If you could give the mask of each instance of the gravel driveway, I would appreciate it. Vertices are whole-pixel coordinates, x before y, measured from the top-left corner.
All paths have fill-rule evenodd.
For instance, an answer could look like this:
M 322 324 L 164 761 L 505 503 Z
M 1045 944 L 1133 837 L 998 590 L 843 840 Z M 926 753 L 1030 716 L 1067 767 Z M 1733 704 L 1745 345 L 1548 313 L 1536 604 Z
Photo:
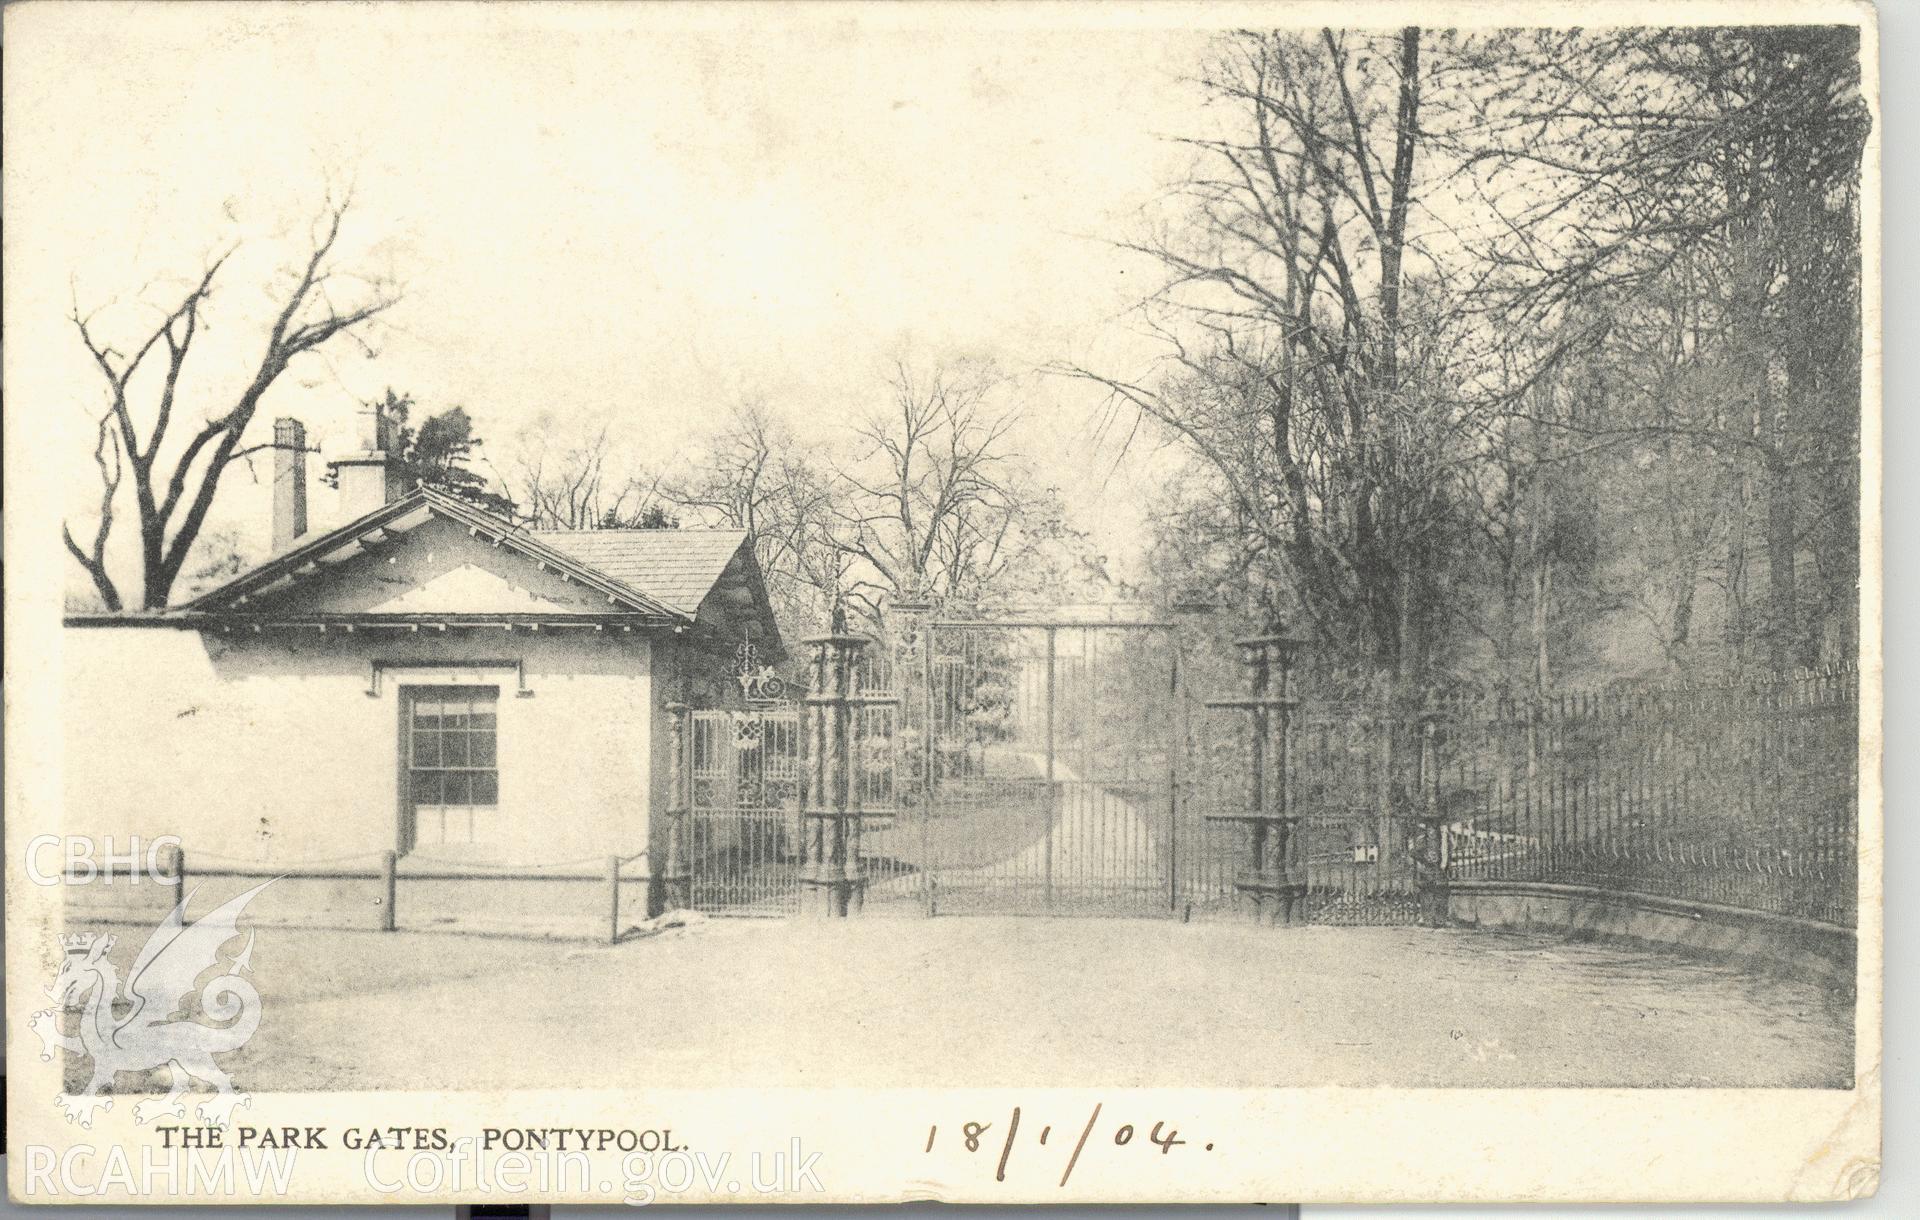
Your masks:
M 1845 1087 L 1852 1069 L 1851 1011 L 1816 986 L 1660 953 L 1565 941 L 1553 936 L 1407 928 L 1298 928 L 1125 919 L 868 918 L 845 921 L 710 921 L 648 939 L 601 947 L 452 935 L 261 930 L 254 960 L 266 1007 L 259 1034 L 227 1064 L 246 1089 L 389 1088 L 1060 1085 L 1238 1087 L 1303 1086 L 1497 1087 L 1536 1086 Z

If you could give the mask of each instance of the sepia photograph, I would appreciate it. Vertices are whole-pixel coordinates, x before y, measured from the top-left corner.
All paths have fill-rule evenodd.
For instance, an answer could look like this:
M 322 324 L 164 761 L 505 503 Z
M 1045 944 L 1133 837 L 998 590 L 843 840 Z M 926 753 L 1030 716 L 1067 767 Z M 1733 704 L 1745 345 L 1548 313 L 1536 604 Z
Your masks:
M 16 1202 L 220 1201 L 219 1180 L 254 1202 L 472 1202 L 514 1168 L 540 1201 L 894 1202 L 1861 1198 L 1879 1179 L 1880 786 L 1878 82 L 1872 11 L 1863 5 L 1621 6 L 1608 26 L 1513 6 L 799 6 L 67 4 L 6 10 L 6 374 L 9 585 L 7 858 L 10 1195 Z M 1309 1173 L 1405 1122 L 1434 1143 L 1359 1180 Z M 1533 1126 L 1580 1148 L 1465 1167 L 1483 1135 Z

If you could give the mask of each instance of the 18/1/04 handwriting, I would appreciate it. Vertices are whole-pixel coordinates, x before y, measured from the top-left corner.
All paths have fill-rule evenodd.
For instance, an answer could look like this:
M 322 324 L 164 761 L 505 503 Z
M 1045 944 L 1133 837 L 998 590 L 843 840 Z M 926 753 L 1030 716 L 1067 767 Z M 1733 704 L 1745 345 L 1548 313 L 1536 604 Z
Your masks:
M 1104 1102 L 1095 1104 L 1067 1157 L 1058 1185 L 1065 1188 L 1090 1140 L 1120 1148 L 1135 1147 L 1168 1156 L 1177 1148 L 1191 1148 L 1191 1144 L 1164 1120 L 1154 1122 L 1143 1132 L 1133 1123 L 1120 1123 L 1109 1128 L 1099 1125 Z M 971 1153 L 998 1150 L 995 1181 L 1005 1181 L 1008 1164 L 1018 1143 L 1022 1142 L 1022 1108 L 1014 1106 L 999 1138 L 992 1137 L 994 1122 L 966 1121 L 944 1138 Z M 1034 1144 L 1045 1149 L 1063 1147 L 1065 1141 L 1053 1139 L 1054 1129 L 1050 1124 L 1040 1124 Z M 940 1126 L 935 1124 L 929 1126 L 924 1152 L 932 1154 L 942 1141 Z M 1215 1144 L 1207 1141 L 1199 1150 L 1212 1153 Z M 1029 1134 L 1034 1124 L 1028 1123 Z

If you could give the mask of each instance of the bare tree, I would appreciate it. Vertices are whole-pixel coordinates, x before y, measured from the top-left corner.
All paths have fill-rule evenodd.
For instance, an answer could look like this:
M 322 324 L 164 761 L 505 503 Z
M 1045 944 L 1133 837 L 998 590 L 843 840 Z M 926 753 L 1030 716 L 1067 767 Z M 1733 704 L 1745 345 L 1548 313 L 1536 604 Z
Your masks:
M 973 603 L 1040 586 L 1070 561 L 1075 536 L 1053 491 L 1037 486 L 1010 438 L 1019 410 L 1001 403 L 1007 380 L 987 362 L 955 359 L 920 370 L 900 358 L 887 379 L 889 404 L 859 423 L 837 445 L 801 439 L 774 407 L 757 397 L 741 402 L 690 463 L 689 471 L 663 485 L 663 495 L 697 521 L 750 531 L 777 613 L 786 629 L 811 630 L 826 625 L 836 603 L 880 628 L 891 600 L 910 589 L 947 601 Z
M 1063 517 L 1048 508 L 1050 494 L 1037 486 L 1011 438 L 1020 410 L 998 403 L 1007 378 L 991 364 L 970 360 L 941 361 L 919 371 L 903 358 L 896 361 L 888 380 L 891 403 L 855 428 L 852 458 L 837 473 L 832 546 L 852 564 L 842 594 L 854 608 L 881 622 L 887 601 L 911 589 L 950 602 L 976 604 L 994 597 L 1065 534 Z
M 305 261 L 289 271 L 291 285 L 279 303 L 260 358 L 244 388 L 232 401 L 189 423 L 183 448 L 168 446 L 181 415 L 176 399 L 183 371 L 220 273 L 234 249 L 219 254 L 156 326 L 124 349 L 96 332 L 94 316 L 74 309 L 70 320 L 106 384 L 107 405 L 97 424 L 94 459 L 102 485 L 99 518 L 88 546 L 83 547 L 65 525 L 62 539 L 109 609 L 120 610 L 124 601 L 107 565 L 108 541 L 117 523 L 116 501 L 129 475 L 140 542 L 142 607 L 163 608 L 213 504 L 222 477 L 231 465 L 273 445 L 269 442 L 249 443 L 245 436 L 264 396 L 294 360 L 345 335 L 372 355 L 363 335 L 369 323 L 400 300 L 396 286 L 344 273 L 331 261 L 351 199 L 329 197 L 310 232 L 311 246 Z M 150 358 L 163 361 L 156 400 L 146 409 L 135 406 L 132 382 Z M 349 301 L 336 300 L 335 291 L 350 280 L 359 286 Z
M 1154 560 L 1173 587 L 1297 606 L 1324 648 L 1404 678 L 1470 668 L 1543 691 L 1568 664 L 1661 655 L 1667 668 L 1763 661 L 1776 671 L 1815 662 L 1856 620 L 1859 423 L 1859 169 L 1868 113 L 1859 93 L 1858 33 L 1839 27 L 1603 31 L 1235 33 L 1218 41 L 1200 76 L 1220 120 L 1188 139 L 1194 168 L 1176 187 L 1170 220 L 1122 244 L 1157 261 L 1168 274 L 1139 315 L 1169 352 L 1162 367 L 1140 375 L 1060 365 L 1109 389 L 1117 420 L 1170 438 L 1190 459 Z
M 738 403 L 679 478 L 663 485 L 663 496 L 696 519 L 712 526 L 747 530 L 753 538 L 757 558 L 783 629 L 802 632 L 825 626 L 848 564 L 832 543 L 834 486 L 832 472 L 795 436 L 790 426 L 765 400 L 755 397 Z
M 1402 677 L 1426 666 L 1451 603 L 1444 595 L 1447 553 L 1465 523 L 1475 423 L 1459 405 L 1457 360 L 1465 335 L 1448 308 L 1448 270 L 1413 221 L 1423 202 L 1422 154 L 1434 104 L 1428 95 L 1427 36 L 1407 28 L 1391 34 L 1246 32 L 1220 40 L 1200 82 L 1227 117 L 1222 131 L 1189 139 L 1196 165 L 1176 193 L 1177 218 L 1161 230 L 1122 244 L 1161 263 L 1167 282 L 1143 307 L 1143 319 L 1170 352 L 1159 374 L 1140 379 L 1068 364 L 1058 370 L 1107 386 L 1116 406 L 1178 442 L 1222 504 L 1204 528 L 1238 557 L 1224 564 L 1252 600 L 1296 606 L 1327 646 Z
M 1820 623 L 1852 623 L 1856 605 L 1859 351 L 1859 170 L 1869 119 L 1860 91 L 1858 32 L 1840 26 L 1501 33 L 1474 41 L 1467 55 L 1504 86 L 1483 91 L 1470 149 L 1460 150 L 1481 184 L 1476 206 L 1497 218 L 1477 252 L 1493 270 L 1498 323 L 1511 330 L 1567 335 L 1632 385 L 1605 420 L 1538 420 L 1591 444 L 1605 442 L 1643 455 L 1658 446 L 1658 463 L 1697 485 L 1722 487 L 1727 557 L 1716 576 L 1728 600 L 1726 660 L 1737 667 L 1755 650 L 1776 671 L 1815 661 Z M 1756 622 L 1748 621 L 1749 574 L 1765 576 L 1765 598 Z M 1809 591 L 1799 575 L 1810 560 L 1821 579 Z M 1579 313 L 1595 324 L 1567 325 Z
M 608 427 L 602 426 L 588 439 L 572 444 L 554 442 L 554 420 L 544 419 L 521 434 L 522 445 L 516 467 L 520 511 L 531 528 L 547 530 L 586 530 L 608 528 L 672 528 L 677 522 L 663 493 L 660 476 L 616 469 L 609 465 L 617 460 L 610 444 Z

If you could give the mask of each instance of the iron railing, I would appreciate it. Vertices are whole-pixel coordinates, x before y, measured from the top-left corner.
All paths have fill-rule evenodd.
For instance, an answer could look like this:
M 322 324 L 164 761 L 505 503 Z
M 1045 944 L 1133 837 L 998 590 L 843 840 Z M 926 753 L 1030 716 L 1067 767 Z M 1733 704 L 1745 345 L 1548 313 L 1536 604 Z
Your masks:
M 1287 868 L 1305 884 L 1308 917 L 1325 922 L 1398 923 L 1435 917 L 1428 900 L 1445 881 L 1552 882 L 1714 903 L 1851 927 L 1856 920 L 1858 680 L 1852 669 L 1753 683 L 1511 698 L 1455 692 L 1428 699 L 1393 699 L 1372 688 L 1311 680 L 1290 716 L 1286 805 L 1298 819 Z M 1207 815 L 1247 809 L 1251 767 L 1243 715 L 1206 706 L 1222 680 L 1164 624 L 930 623 L 910 659 L 877 644 L 860 658 L 853 763 L 869 909 L 1224 913 L 1242 903 L 1235 885 L 1246 859 L 1245 828 Z M 695 712 L 689 749 L 695 905 L 710 911 L 785 914 L 799 905 L 801 733 L 796 709 Z
M 1447 880 L 1552 882 L 1714 903 L 1852 927 L 1856 919 L 1858 679 L 1852 670 L 1736 685 L 1656 688 L 1518 699 L 1453 694 L 1420 704 L 1371 696 L 1304 699 L 1291 718 L 1289 806 L 1300 819 L 1288 865 L 1305 883 L 1313 919 L 1395 923 L 1421 917 L 1420 892 Z M 1206 825 L 1204 814 L 1245 808 L 1248 771 L 1245 731 L 1231 716 L 1194 712 L 1178 824 L 1184 900 L 1193 911 L 1232 907 L 1245 833 L 1235 826 Z
M 1453 699 L 1442 703 L 1436 725 L 1438 771 L 1433 791 L 1444 830 L 1449 878 L 1561 882 L 1710 902 L 1851 926 L 1855 923 L 1858 832 L 1858 673 L 1846 670 L 1738 686 L 1660 689 L 1563 696 L 1530 701 Z

